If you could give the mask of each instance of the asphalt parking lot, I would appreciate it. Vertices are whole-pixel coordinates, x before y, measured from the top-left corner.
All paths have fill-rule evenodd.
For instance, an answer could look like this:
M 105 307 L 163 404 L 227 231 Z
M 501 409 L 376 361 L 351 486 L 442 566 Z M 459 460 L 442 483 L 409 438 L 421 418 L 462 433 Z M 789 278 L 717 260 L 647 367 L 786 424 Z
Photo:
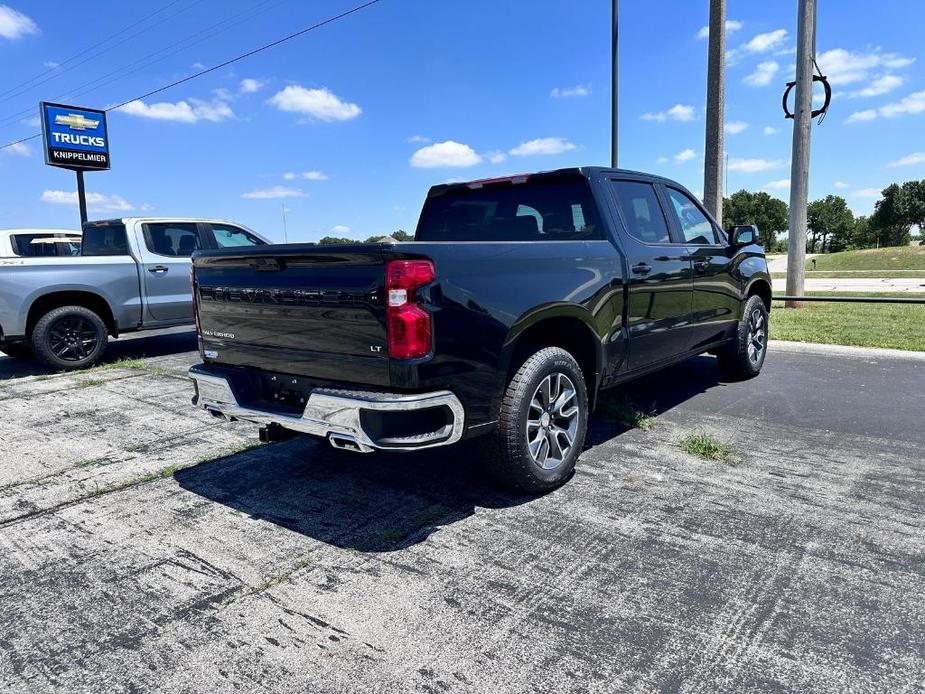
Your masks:
M 650 430 L 628 429 L 602 412 L 592 419 L 589 445 L 570 484 L 539 499 L 507 495 L 483 481 L 475 447 L 403 456 L 346 454 L 307 438 L 258 447 L 253 425 L 224 423 L 190 407 L 186 368 L 196 360 L 192 335 L 178 333 L 119 341 L 112 351 L 115 367 L 48 377 L 37 366 L 0 357 L 0 685 L 4 692 L 274 691 L 299 692 L 921 691 L 925 684 L 925 358 L 774 344 L 761 377 L 747 383 L 725 383 L 712 358 L 701 357 L 631 387 L 633 401 L 658 413 Z M 739 465 L 699 460 L 679 450 L 679 437 L 705 431 L 736 445 Z

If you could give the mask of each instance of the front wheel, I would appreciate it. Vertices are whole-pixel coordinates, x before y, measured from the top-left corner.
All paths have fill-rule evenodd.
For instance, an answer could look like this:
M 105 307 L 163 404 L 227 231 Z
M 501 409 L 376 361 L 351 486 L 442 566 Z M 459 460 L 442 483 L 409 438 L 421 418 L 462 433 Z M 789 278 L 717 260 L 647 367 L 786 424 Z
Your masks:
M 508 384 L 502 401 L 499 428 L 493 439 L 492 471 L 504 483 L 519 490 L 535 493 L 551 490 L 569 480 L 583 446 L 588 423 L 588 396 L 583 372 L 571 354 L 557 347 L 539 349 L 522 364 Z
M 768 311 L 762 299 L 758 296 L 751 296 L 747 302 L 733 341 L 717 353 L 720 365 L 728 374 L 738 379 L 746 379 L 755 377 L 760 373 L 766 356 L 768 344 Z
M 46 366 L 60 370 L 72 370 L 85 368 L 94 364 L 101 358 L 107 346 L 108 332 L 106 326 L 98 315 L 89 309 L 81 306 L 66 306 L 51 310 L 40 318 L 33 329 L 31 337 L 35 357 Z

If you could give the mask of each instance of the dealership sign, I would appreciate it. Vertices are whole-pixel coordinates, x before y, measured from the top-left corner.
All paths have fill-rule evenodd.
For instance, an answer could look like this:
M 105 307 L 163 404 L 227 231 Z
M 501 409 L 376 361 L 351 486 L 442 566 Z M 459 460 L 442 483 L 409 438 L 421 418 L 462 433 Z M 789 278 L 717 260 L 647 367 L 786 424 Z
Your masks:
M 46 164 L 76 170 L 106 170 L 110 168 L 109 145 L 105 111 L 45 102 L 40 105 L 44 140 L 45 160 Z

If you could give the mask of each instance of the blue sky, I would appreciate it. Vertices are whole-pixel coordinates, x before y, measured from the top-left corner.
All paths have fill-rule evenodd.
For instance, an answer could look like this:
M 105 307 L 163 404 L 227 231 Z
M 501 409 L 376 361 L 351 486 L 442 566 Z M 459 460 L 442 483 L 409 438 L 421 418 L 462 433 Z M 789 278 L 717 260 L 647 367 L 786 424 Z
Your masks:
M 217 216 L 240 221 L 280 241 L 285 205 L 290 240 L 315 240 L 330 233 L 361 238 L 402 228 L 412 231 L 427 187 L 435 183 L 576 165 L 609 163 L 609 0 L 495 0 L 383 0 L 378 5 L 268 51 L 109 114 L 112 171 L 86 174 L 92 217 L 167 215 Z M 355 0 L 156 0 L 147 4 L 97 0 L 90 4 L 7 0 L 0 7 L 0 114 L 1 144 L 36 133 L 37 102 L 44 99 L 104 108 L 188 75 L 358 4 Z M 925 4 L 903 0 L 819 0 L 818 51 L 819 67 L 832 78 L 835 95 L 827 120 L 813 131 L 811 197 L 842 194 L 857 213 L 870 213 L 880 188 L 891 182 L 925 178 L 925 61 L 921 40 Z M 621 166 L 668 175 L 700 194 L 702 180 L 707 0 L 621 3 Z M 792 129 L 780 111 L 780 92 L 793 74 L 796 1 L 729 0 L 727 111 L 728 189 L 763 189 L 786 200 Z M 77 223 L 73 173 L 44 165 L 38 139 L 0 152 L 0 227 L 68 227 Z M 17 85 L 41 74 L 42 84 Z

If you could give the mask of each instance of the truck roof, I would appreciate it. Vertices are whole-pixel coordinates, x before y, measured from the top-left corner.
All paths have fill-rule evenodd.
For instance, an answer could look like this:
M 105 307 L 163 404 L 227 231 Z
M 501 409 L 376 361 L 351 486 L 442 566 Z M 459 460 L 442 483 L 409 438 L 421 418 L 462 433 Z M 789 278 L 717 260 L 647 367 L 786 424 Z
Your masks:
M 525 182 L 529 179 L 580 177 L 587 178 L 599 173 L 620 175 L 644 178 L 655 181 L 676 183 L 665 177 L 649 173 L 625 169 L 597 166 L 584 166 L 582 167 L 571 167 L 544 171 L 523 173 L 485 179 L 439 184 L 431 187 L 428 195 L 443 193 L 447 191 L 465 188 L 477 188 L 487 185 L 500 184 L 508 182 L 516 184 Z
M 149 222 L 182 222 L 231 224 L 235 226 L 244 226 L 239 222 L 227 219 L 217 218 L 186 216 L 138 216 L 136 217 L 129 217 L 105 219 L 93 220 L 89 220 L 86 224 L 104 224 L 120 222 L 126 224 L 130 222 L 136 222 L 140 221 Z

